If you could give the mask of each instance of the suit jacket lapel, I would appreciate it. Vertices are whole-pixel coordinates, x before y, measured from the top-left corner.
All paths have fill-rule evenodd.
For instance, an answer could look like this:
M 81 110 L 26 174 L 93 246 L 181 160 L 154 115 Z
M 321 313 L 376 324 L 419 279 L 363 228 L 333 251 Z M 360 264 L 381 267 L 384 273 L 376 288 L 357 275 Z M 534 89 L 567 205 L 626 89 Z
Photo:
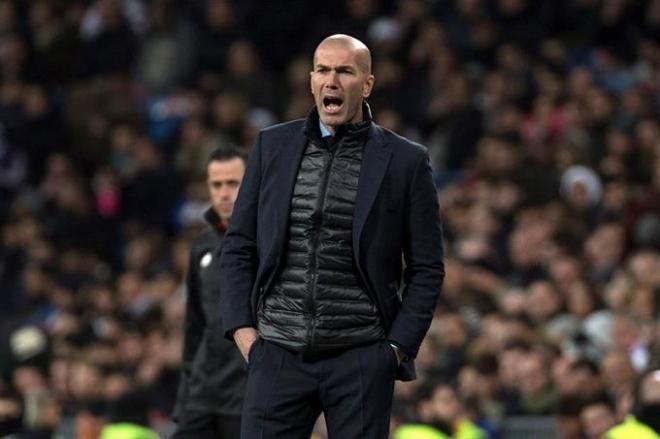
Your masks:
M 363 153 L 354 213 L 352 234 L 353 244 L 356 258 L 359 262 L 360 246 L 360 237 L 370 211 L 376 197 L 381 186 L 391 155 L 391 150 L 388 143 L 382 138 L 381 129 L 372 124 L 367 142 L 366 142 Z

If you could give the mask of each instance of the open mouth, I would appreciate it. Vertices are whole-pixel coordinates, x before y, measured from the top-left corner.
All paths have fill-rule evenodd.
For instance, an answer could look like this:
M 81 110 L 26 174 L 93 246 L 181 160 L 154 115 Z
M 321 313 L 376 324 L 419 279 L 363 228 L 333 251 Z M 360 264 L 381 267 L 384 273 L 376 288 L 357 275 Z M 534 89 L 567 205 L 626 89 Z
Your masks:
M 341 108 L 343 104 L 343 100 L 341 98 L 335 97 L 324 97 L 323 100 L 323 105 L 325 109 L 328 113 L 334 113 L 338 112 Z

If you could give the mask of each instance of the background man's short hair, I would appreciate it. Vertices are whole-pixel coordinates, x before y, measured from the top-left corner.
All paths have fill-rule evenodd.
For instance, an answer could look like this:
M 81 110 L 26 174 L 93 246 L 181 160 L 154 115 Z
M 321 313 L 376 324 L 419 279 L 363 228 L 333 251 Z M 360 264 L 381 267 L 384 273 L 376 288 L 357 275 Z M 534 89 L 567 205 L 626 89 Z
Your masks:
M 212 151 L 207 160 L 207 165 L 214 161 L 220 161 L 220 162 L 232 160 L 236 158 L 240 158 L 245 163 L 247 160 L 247 153 L 242 149 L 237 147 L 231 146 L 221 146 Z

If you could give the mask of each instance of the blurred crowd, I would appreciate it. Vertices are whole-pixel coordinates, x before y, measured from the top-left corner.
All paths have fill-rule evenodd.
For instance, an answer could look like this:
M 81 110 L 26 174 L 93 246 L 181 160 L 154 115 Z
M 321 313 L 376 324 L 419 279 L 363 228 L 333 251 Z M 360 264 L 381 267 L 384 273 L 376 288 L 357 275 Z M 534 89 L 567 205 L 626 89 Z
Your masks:
M 211 150 L 223 145 L 249 148 L 261 127 L 306 115 L 313 103 L 308 84 L 313 47 L 330 33 L 347 33 L 364 41 L 372 50 L 376 83 L 369 102 L 377 122 L 430 148 L 444 223 L 447 276 L 434 321 L 417 359 L 419 380 L 396 384 L 392 426 L 412 423 L 451 427 L 460 418 L 472 419 L 493 438 L 500 438 L 509 418 L 530 415 L 552 417 L 565 438 L 596 438 L 634 409 L 640 377 L 660 364 L 660 0 L 327 0 L 319 4 L 303 0 L 0 0 L 0 435 L 21 431 L 28 437 L 96 438 L 104 424 L 130 418 L 165 434 L 176 394 L 185 293 L 182 286 L 191 240 L 203 225 L 202 214 L 206 208 L 205 161 Z

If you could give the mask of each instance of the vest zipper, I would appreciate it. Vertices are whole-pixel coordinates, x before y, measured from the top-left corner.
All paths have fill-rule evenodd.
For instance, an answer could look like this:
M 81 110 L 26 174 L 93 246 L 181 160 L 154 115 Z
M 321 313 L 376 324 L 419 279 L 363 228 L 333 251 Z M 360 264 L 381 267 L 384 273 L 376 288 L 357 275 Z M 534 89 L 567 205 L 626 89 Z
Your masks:
M 339 149 L 339 144 L 333 150 L 329 150 L 330 156 L 328 161 L 325 166 L 315 210 L 314 224 L 310 260 L 310 266 L 312 270 L 308 285 L 308 292 L 306 302 L 305 313 L 309 315 L 307 323 L 307 349 L 312 348 L 316 325 L 315 312 L 315 302 L 318 279 L 318 262 L 317 255 L 320 238 L 320 234 L 323 223 L 323 211 L 326 199 L 328 182 L 331 175 L 336 151 Z

